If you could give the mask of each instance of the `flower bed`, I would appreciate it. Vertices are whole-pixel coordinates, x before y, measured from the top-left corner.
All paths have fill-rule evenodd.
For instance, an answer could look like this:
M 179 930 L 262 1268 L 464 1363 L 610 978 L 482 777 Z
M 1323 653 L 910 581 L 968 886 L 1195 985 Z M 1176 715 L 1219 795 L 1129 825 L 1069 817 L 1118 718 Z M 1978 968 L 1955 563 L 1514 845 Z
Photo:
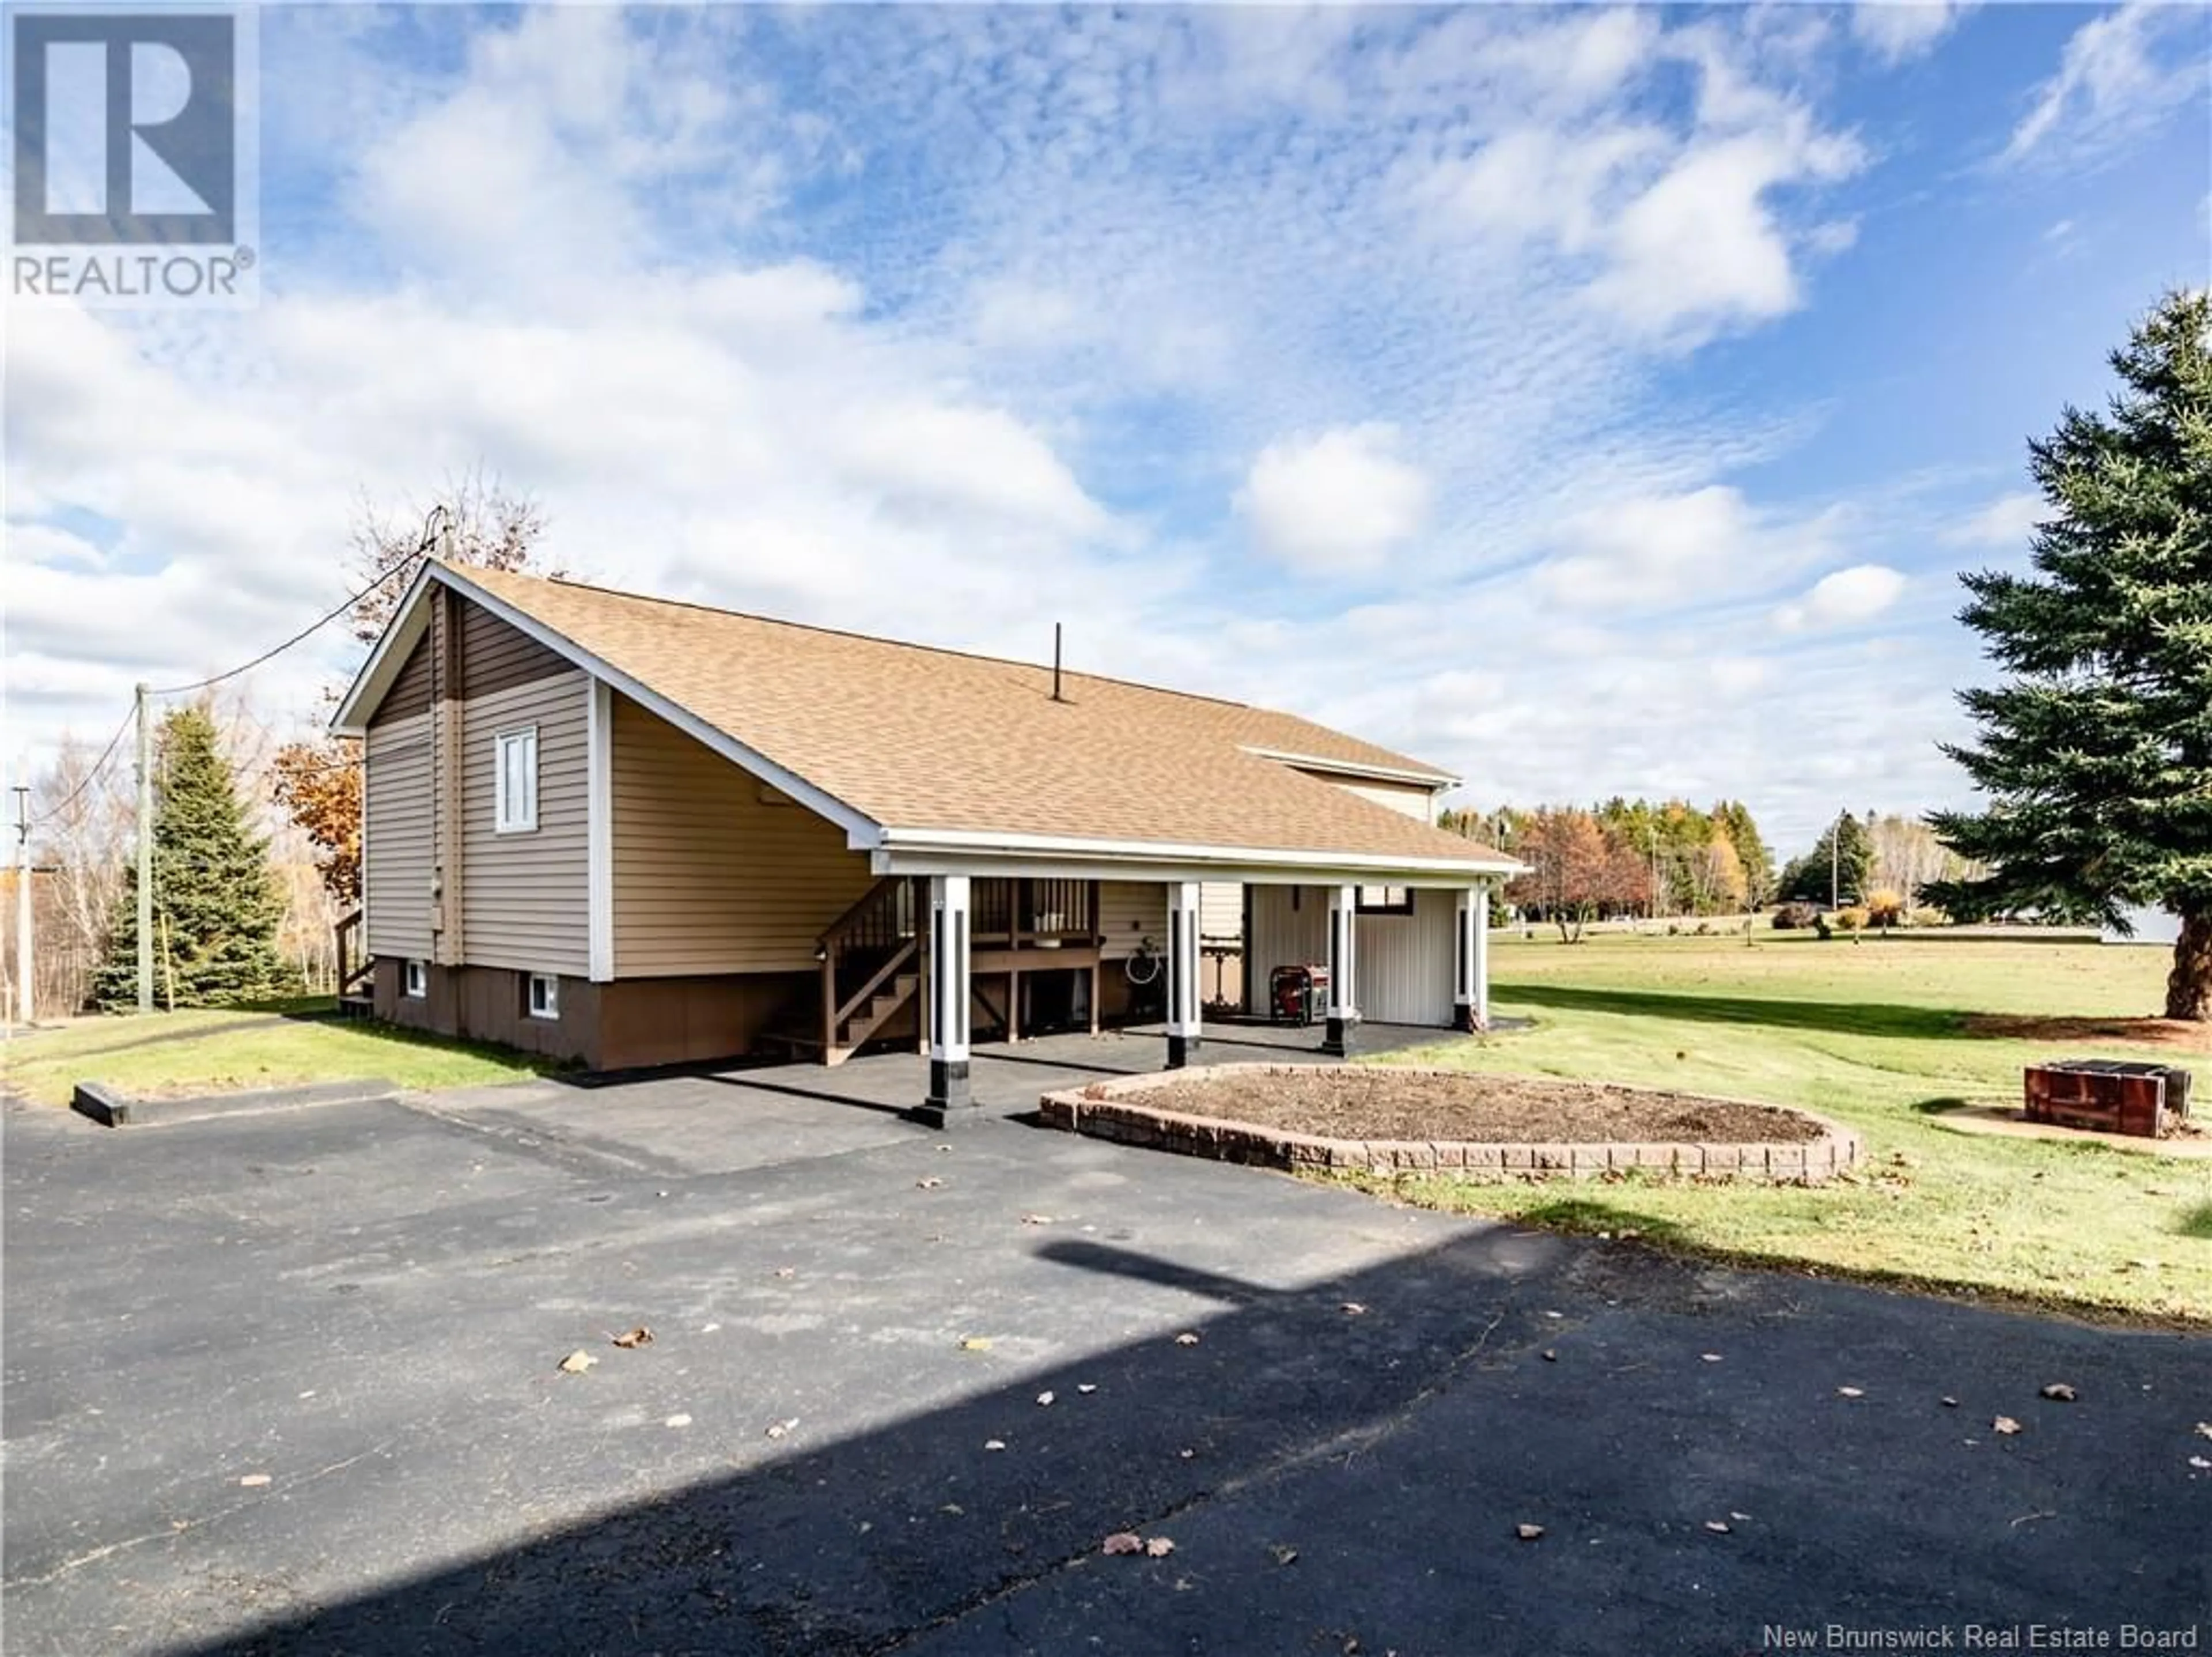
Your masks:
M 1705 1178 L 1820 1181 L 1859 1160 L 1856 1136 L 1822 1118 L 1786 1108 L 1656 1090 L 1411 1067 L 1232 1064 L 1122 1078 L 1044 1095 L 1041 1115 L 1048 1124 L 1079 1133 L 1189 1154 L 1287 1169 L 1353 1170 L 1389 1174 L 1443 1170 L 1488 1179 L 1585 1177 L 1635 1171 Z

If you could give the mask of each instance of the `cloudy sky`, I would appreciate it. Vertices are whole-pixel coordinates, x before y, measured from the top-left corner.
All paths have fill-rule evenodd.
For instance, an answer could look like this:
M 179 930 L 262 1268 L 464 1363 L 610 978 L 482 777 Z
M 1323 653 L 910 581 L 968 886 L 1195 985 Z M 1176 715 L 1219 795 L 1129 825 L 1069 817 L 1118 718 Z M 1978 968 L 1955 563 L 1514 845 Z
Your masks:
M 2103 355 L 2164 287 L 2205 280 L 2212 238 L 2211 14 L 2177 6 L 1771 6 L 1746 9 L 614 9 L 264 8 L 259 306 L 241 314 L 13 310 L 6 381 L 7 767 L 37 766 L 64 730 L 104 740 L 140 677 L 162 683 L 230 666 L 336 602 L 356 503 L 400 504 L 478 465 L 544 503 L 556 561 L 605 583 L 1034 659 L 1063 619 L 1076 666 L 1293 708 L 1455 768 L 1476 805 L 1643 793 L 1747 798 L 1786 852 L 1839 806 L 1914 810 L 1962 795 L 1934 743 L 1958 728 L 1949 693 L 1978 663 L 1955 622 L 1957 570 L 2024 556 L 2024 440 L 2107 388 Z M 336 631 L 254 679 L 271 719 L 311 717 L 319 685 L 350 665 Z

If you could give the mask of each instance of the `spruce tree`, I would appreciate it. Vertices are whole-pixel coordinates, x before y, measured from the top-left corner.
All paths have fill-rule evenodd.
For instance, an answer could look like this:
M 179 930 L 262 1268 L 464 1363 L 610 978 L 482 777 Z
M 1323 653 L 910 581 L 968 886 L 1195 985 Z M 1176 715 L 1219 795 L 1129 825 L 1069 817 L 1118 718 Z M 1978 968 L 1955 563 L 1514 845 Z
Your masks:
M 267 865 L 267 840 L 252 836 L 244 820 L 231 770 L 221 752 L 214 722 L 204 710 L 188 707 L 168 714 L 158 734 L 153 874 L 155 1002 L 179 1008 L 222 1004 L 288 992 L 298 985 L 276 951 L 276 934 L 283 910 Z M 137 1002 L 137 873 L 134 859 L 118 898 L 106 959 L 94 977 L 94 1001 L 105 1010 L 126 1010 Z
M 1986 878 L 1929 887 L 1931 899 L 1975 910 L 2027 908 L 2125 928 L 2125 907 L 2159 905 L 2182 920 L 2164 1008 L 2170 1018 L 2212 1020 L 2212 293 L 2170 294 L 2110 359 L 2122 386 L 2103 414 L 2067 407 L 2052 437 L 2030 445 L 2030 471 L 2050 509 L 2033 538 L 2033 575 L 1982 570 L 1962 577 L 1972 599 L 1960 614 L 2008 676 L 2000 685 L 1960 692 L 1979 728 L 1976 745 L 1945 745 L 1990 801 L 1986 811 L 1934 813 L 1929 819 L 1948 847 L 1991 870 Z

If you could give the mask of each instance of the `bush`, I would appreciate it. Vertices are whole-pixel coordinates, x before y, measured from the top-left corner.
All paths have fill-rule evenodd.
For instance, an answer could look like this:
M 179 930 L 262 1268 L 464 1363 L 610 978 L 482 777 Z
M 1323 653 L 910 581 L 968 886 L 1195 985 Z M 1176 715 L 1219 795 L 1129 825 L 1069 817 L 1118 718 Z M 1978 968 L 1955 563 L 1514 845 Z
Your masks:
M 1904 901 L 1901 895 L 1892 890 L 1878 889 L 1869 895 L 1866 905 L 1869 924 L 1876 928 L 1895 927 L 1904 923 Z
M 1866 907 L 1853 905 L 1838 910 L 1833 917 L 1833 923 L 1838 929 L 1850 932 L 1863 931 L 1869 923 L 1869 911 Z
M 1790 902 L 1778 906 L 1772 916 L 1771 925 L 1777 930 L 1802 929 L 1813 927 L 1820 911 L 1812 904 L 1802 902 Z
M 1913 912 L 1910 917 L 1910 925 L 1917 928 L 1939 928 L 1952 925 L 1952 917 L 1942 910 L 1930 906 L 1923 906 Z

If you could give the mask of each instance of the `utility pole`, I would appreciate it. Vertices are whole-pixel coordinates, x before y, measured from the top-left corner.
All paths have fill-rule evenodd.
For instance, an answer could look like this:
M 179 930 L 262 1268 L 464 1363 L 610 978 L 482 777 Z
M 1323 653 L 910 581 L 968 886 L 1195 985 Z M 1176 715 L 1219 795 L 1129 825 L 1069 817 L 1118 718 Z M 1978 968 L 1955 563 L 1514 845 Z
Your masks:
M 17 798 L 18 825 L 16 955 L 18 985 L 15 1021 L 27 1029 L 33 1022 L 35 1014 L 33 971 L 33 914 L 28 809 L 29 788 L 20 783 L 12 789 Z
M 139 1013 L 150 1013 L 154 1007 L 153 895 L 154 789 L 152 730 L 150 726 L 148 687 L 142 682 L 136 686 L 137 756 L 137 1002 Z

